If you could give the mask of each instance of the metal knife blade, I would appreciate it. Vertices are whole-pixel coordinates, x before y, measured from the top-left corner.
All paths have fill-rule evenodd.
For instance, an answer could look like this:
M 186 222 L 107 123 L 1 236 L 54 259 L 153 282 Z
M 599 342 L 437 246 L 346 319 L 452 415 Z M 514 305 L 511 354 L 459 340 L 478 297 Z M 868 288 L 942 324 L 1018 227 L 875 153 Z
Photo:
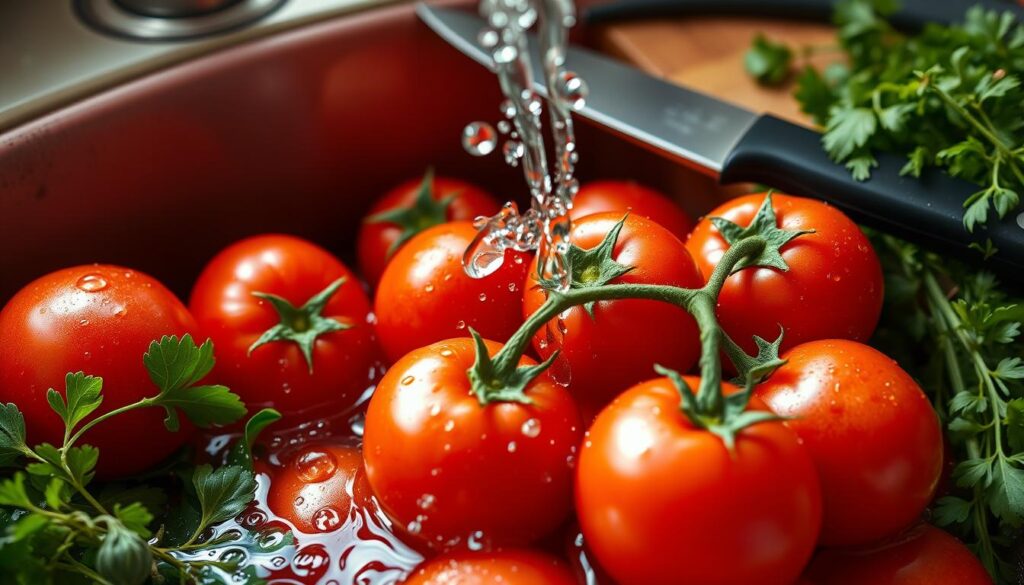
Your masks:
M 687 162 L 696 167 L 715 174 L 719 173 L 727 156 L 758 117 L 754 113 L 697 92 L 668 83 L 594 52 L 575 46 L 569 46 L 566 60 L 567 67 L 585 80 L 591 90 L 585 106 L 578 114 L 614 131 Z M 488 51 L 479 44 L 477 37 L 486 24 L 483 19 L 467 12 L 420 3 L 417 7 L 418 16 L 436 33 L 467 56 L 493 70 L 493 61 Z M 531 38 L 530 48 L 534 55 L 533 59 L 535 91 L 547 95 L 536 42 Z

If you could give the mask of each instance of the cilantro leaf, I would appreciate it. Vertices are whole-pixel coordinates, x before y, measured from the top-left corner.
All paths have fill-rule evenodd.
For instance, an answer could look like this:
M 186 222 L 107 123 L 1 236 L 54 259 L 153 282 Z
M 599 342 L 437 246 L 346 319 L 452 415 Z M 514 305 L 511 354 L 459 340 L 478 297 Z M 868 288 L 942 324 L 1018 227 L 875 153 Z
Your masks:
M 762 85 L 773 86 L 781 84 L 789 77 L 793 55 L 792 51 L 784 44 L 771 41 L 762 34 L 758 34 L 755 38 L 752 45 L 745 54 L 744 62 L 747 72 Z
M 64 421 L 67 429 L 74 429 L 78 424 L 99 407 L 102 401 L 101 391 L 103 382 L 101 378 L 87 375 L 80 371 L 75 373 L 67 373 L 65 379 L 65 388 L 66 402 L 59 392 L 52 388 L 47 391 L 47 400 L 51 407 Z
M 877 120 L 874 113 L 868 108 L 862 107 L 834 106 L 830 111 L 830 116 L 826 126 L 826 131 L 822 138 L 822 143 L 829 155 L 837 162 L 845 162 L 858 149 L 866 145 L 869 139 L 874 135 L 877 128 Z
M 246 409 L 239 397 L 222 385 L 194 386 L 210 372 L 214 364 L 212 341 L 207 340 L 198 348 L 190 335 L 186 334 L 181 338 L 164 336 L 158 341 L 152 342 L 142 358 L 152 380 L 160 390 L 159 394 L 149 400 L 152 405 L 164 407 L 166 412 L 165 425 L 170 431 L 176 431 L 180 426 L 177 410 L 183 411 L 190 421 L 201 427 L 229 424 L 236 421 L 246 414 Z

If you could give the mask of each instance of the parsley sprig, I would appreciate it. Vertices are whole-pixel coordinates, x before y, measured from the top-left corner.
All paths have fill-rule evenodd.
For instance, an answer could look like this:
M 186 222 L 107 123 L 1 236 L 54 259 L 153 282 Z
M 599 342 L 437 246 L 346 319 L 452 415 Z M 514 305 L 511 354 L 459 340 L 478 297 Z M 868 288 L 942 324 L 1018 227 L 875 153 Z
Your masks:
M 1024 319 L 1024 299 L 1018 299 L 1001 290 L 995 278 L 987 272 L 977 272 L 892 237 L 876 235 L 874 240 L 885 264 L 887 294 L 886 313 L 876 341 L 919 379 L 932 397 L 935 408 L 946 425 L 951 446 L 958 462 L 953 475 L 958 491 L 939 499 L 932 518 L 936 523 L 951 529 L 967 542 L 994 576 L 1002 576 L 1001 582 L 1013 582 L 1014 568 L 1010 549 L 1024 521 L 1024 339 L 1021 335 L 1021 324 Z
M 279 417 L 277 413 L 267 409 L 255 415 L 247 426 L 245 437 L 232 451 L 229 464 L 216 468 L 206 464 L 189 471 L 191 504 L 198 512 L 190 527 L 190 536 L 176 544 L 166 543 L 164 525 L 154 533 L 154 502 L 162 502 L 144 487 L 134 487 L 112 495 L 106 488 L 97 495 L 90 489 L 100 453 L 97 448 L 80 442 L 90 429 L 121 414 L 143 408 L 158 407 L 166 411 L 165 425 L 169 431 L 178 431 L 181 413 L 199 427 L 231 424 L 247 413 L 239 397 L 223 386 L 199 384 L 213 367 L 213 348 L 209 340 L 199 347 L 188 334 L 182 337 L 165 337 L 152 343 L 142 359 L 158 391 L 155 395 L 92 417 L 103 403 L 103 379 L 80 372 L 66 374 L 64 391 L 49 389 L 46 401 L 65 425 L 62 444 L 29 446 L 24 417 L 15 404 L 0 404 L 0 465 L 21 467 L 0 485 L 0 578 L 18 583 L 60 583 L 139 584 L 155 577 L 185 583 L 206 581 L 208 565 L 224 571 L 223 562 L 198 558 L 193 551 L 225 544 L 220 540 L 203 540 L 210 527 L 236 516 L 253 500 L 256 484 L 251 464 L 250 448 L 257 432 Z
M 857 180 L 866 180 L 877 165 L 876 151 L 888 151 L 907 155 L 909 159 L 901 173 L 917 177 L 930 166 L 979 185 L 979 189 L 965 201 L 964 226 L 971 232 L 994 216 L 1002 217 L 1018 207 L 1024 184 L 1024 119 L 1019 115 L 1024 102 L 1021 78 L 1024 73 L 1024 29 L 1013 15 L 974 7 L 966 12 L 963 23 L 951 26 L 929 25 L 917 35 L 907 36 L 895 31 L 885 17 L 895 11 L 898 3 L 893 0 L 842 0 L 835 10 L 839 44 L 846 58 L 821 71 L 807 65 L 798 77 L 796 95 L 804 111 L 826 129 L 821 142 L 833 160 L 846 166 Z M 766 53 L 763 40 L 756 40 L 752 52 Z M 777 60 L 773 68 L 780 71 L 789 65 Z M 780 47 L 773 47 L 772 54 L 782 55 Z

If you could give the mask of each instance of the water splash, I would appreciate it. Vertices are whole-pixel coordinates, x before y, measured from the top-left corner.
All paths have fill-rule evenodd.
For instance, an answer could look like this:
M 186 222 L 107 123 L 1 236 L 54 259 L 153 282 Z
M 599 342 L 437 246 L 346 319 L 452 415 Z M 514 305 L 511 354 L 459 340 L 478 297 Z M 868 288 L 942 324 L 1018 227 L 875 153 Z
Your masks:
M 499 268 L 508 249 L 537 251 L 539 277 L 564 291 L 570 285 L 570 268 L 566 259 L 572 222 L 567 215 L 579 186 L 574 174 L 577 159 L 572 110 L 583 108 L 588 88 L 581 78 L 564 67 L 569 28 L 577 22 L 573 0 L 481 0 L 479 11 L 489 24 L 479 35 L 480 44 L 490 50 L 505 100 L 500 104 L 500 112 L 506 120 L 499 122 L 500 135 L 508 136 L 501 150 L 508 165 L 521 168 L 531 196 L 531 207 L 523 214 L 510 202 L 496 215 L 477 222 L 479 233 L 466 251 L 463 262 L 466 273 L 475 278 L 485 277 Z M 527 32 L 536 23 L 548 96 L 547 104 L 554 149 L 550 168 L 542 130 L 543 100 L 534 91 Z M 486 122 L 472 122 L 463 133 L 464 145 L 471 154 L 482 155 L 496 149 L 499 134 Z M 488 139 L 480 141 L 481 130 Z

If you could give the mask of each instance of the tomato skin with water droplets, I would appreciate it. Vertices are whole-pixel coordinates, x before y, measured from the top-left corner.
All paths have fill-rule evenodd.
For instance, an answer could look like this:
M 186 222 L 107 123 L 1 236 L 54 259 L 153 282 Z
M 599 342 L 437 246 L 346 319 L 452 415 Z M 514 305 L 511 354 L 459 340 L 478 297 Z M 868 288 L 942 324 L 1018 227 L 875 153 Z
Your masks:
M 952 536 L 937 528 L 927 525 L 919 525 L 889 541 L 860 549 L 824 549 L 816 555 L 799 585 L 992 585 L 992 580 L 982 565 L 969 549 Z
M 730 453 L 719 436 L 695 427 L 680 410 L 680 394 L 667 378 L 659 378 L 628 389 L 600 413 L 590 429 L 580 456 L 576 489 L 576 509 L 586 543 L 600 565 L 622 585 L 791 585 L 798 577 L 814 550 L 821 518 L 820 492 L 812 461 L 793 432 L 780 422 L 757 423 L 738 432 L 734 452 Z M 699 388 L 699 378 L 685 377 L 691 388 Z M 727 393 L 738 389 L 725 385 Z M 752 408 L 765 409 L 755 401 Z
M 365 507 L 371 493 L 367 481 L 360 450 L 355 446 L 327 443 L 315 443 L 304 447 L 290 456 L 284 467 L 273 471 L 271 485 L 268 495 L 268 505 L 275 514 L 290 521 L 300 531 L 308 533 L 328 532 L 336 528 L 347 517 L 354 506 Z
M 571 509 L 574 460 L 582 432 L 575 405 L 567 392 L 543 374 L 528 385 L 525 394 L 533 403 L 492 402 L 483 407 L 471 392 L 466 370 L 474 363 L 475 352 L 472 339 L 462 338 L 439 342 L 409 353 L 388 370 L 371 399 L 365 421 L 364 452 L 369 482 L 384 511 L 412 537 L 437 550 L 530 544 L 559 526 Z M 498 343 L 486 342 L 492 356 L 500 347 Z M 535 364 L 527 357 L 521 358 L 520 366 Z
M 576 580 L 561 560 L 538 552 L 523 550 L 503 550 L 491 552 L 463 552 L 438 556 L 417 568 L 402 585 L 578 585 Z
M 472 184 L 457 179 L 434 176 L 432 193 L 434 200 L 441 200 L 448 197 L 452 198 L 445 215 L 448 221 L 470 221 L 479 216 L 490 216 L 496 214 L 500 207 L 494 197 Z M 393 223 L 363 220 L 359 232 L 357 248 L 361 273 L 373 288 L 378 283 L 392 255 L 389 251 L 402 234 L 402 228 Z M 393 209 L 410 206 L 415 200 L 422 183 L 422 178 L 415 178 L 399 185 L 381 197 L 368 212 L 367 217 Z
M 610 212 L 618 212 L 620 216 L 627 212 L 653 221 L 665 228 L 682 241 L 686 239 L 693 226 L 693 220 L 666 195 L 633 181 L 600 180 L 583 184 L 574 198 L 570 216 L 574 221 L 595 213 Z
M 415 236 L 393 257 L 380 281 L 375 301 L 377 328 L 381 344 L 389 361 L 394 362 L 410 351 L 448 338 L 468 336 L 470 327 L 489 339 L 508 339 L 521 323 L 522 288 L 529 261 L 527 254 L 507 250 L 502 266 L 496 272 L 482 279 L 470 278 L 463 270 L 461 257 L 478 232 L 470 222 L 450 222 L 429 229 Z
M 222 250 L 207 264 L 193 288 L 190 307 L 200 326 L 213 340 L 217 359 L 213 376 L 241 397 L 252 413 L 262 407 L 276 408 L 291 422 L 299 422 L 326 407 L 340 410 L 352 405 L 372 383 L 380 357 L 372 325 L 369 321 L 370 303 L 356 275 L 328 251 L 310 242 L 293 236 L 270 234 L 243 239 Z M 298 308 L 340 278 L 346 279 L 326 303 L 321 315 L 344 325 L 346 329 L 316 336 L 312 351 L 312 373 L 297 343 L 286 340 L 272 341 L 251 350 L 263 333 L 281 322 L 281 318 L 268 301 L 252 294 L 257 292 L 277 295 Z
M 0 401 L 16 403 L 25 416 L 28 442 L 33 445 L 45 442 L 60 446 L 65 429 L 61 418 L 52 411 L 45 397 L 51 387 L 64 394 L 66 373 L 80 371 L 103 378 L 102 405 L 91 417 L 159 393 L 142 361 L 151 342 L 167 335 L 193 334 L 201 344 L 196 323 L 183 304 L 160 283 L 148 275 L 122 267 L 96 264 L 58 270 L 34 281 L 13 296 L 0 313 Z M 100 448 L 98 471 L 101 478 L 119 477 L 141 472 L 170 455 L 190 438 L 192 427 L 183 419 L 181 429 L 175 433 L 165 430 L 163 409 L 148 408 L 118 416 L 116 420 L 99 424 L 84 435 L 81 442 Z
M 819 201 L 773 193 L 773 205 L 779 227 L 788 230 L 816 230 L 811 234 L 800 235 L 781 247 L 781 255 L 790 268 L 785 272 L 765 267 L 745 269 L 728 277 L 720 295 L 717 313 L 724 330 L 749 353 L 756 354 L 754 334 L 771 341 L 778 337 L 781 325 L 785 330 L 783 350 L 807 341 L 836 338 L 866 341 L 874 330 L 880 315 L 883 299 L 883 280 L 880 262 L 869 241 L 857 225 L 837 209 Z M 685 244 L 707 279 L 729 245 L 708 218 L 720 217 L 744 227 L 749 225 L 765 198 L 763 193 L 738 197 L 709 212 L 697 225 Z
M 814 459 L 822 484 L 824 511 L 821 541 L 826 546 L 862 545 L 895 534 L 916 520 L 933 497 L 943 466 L 942 429 L 928 399 L 915 381 L 890 358 L 868 346 L 849 340 L 824 340 L 801 344 L 782 356 L 788 362 L 757 388 L 756 393 L 775 413 L 792 418 L 787 424 L 795 430 Z

